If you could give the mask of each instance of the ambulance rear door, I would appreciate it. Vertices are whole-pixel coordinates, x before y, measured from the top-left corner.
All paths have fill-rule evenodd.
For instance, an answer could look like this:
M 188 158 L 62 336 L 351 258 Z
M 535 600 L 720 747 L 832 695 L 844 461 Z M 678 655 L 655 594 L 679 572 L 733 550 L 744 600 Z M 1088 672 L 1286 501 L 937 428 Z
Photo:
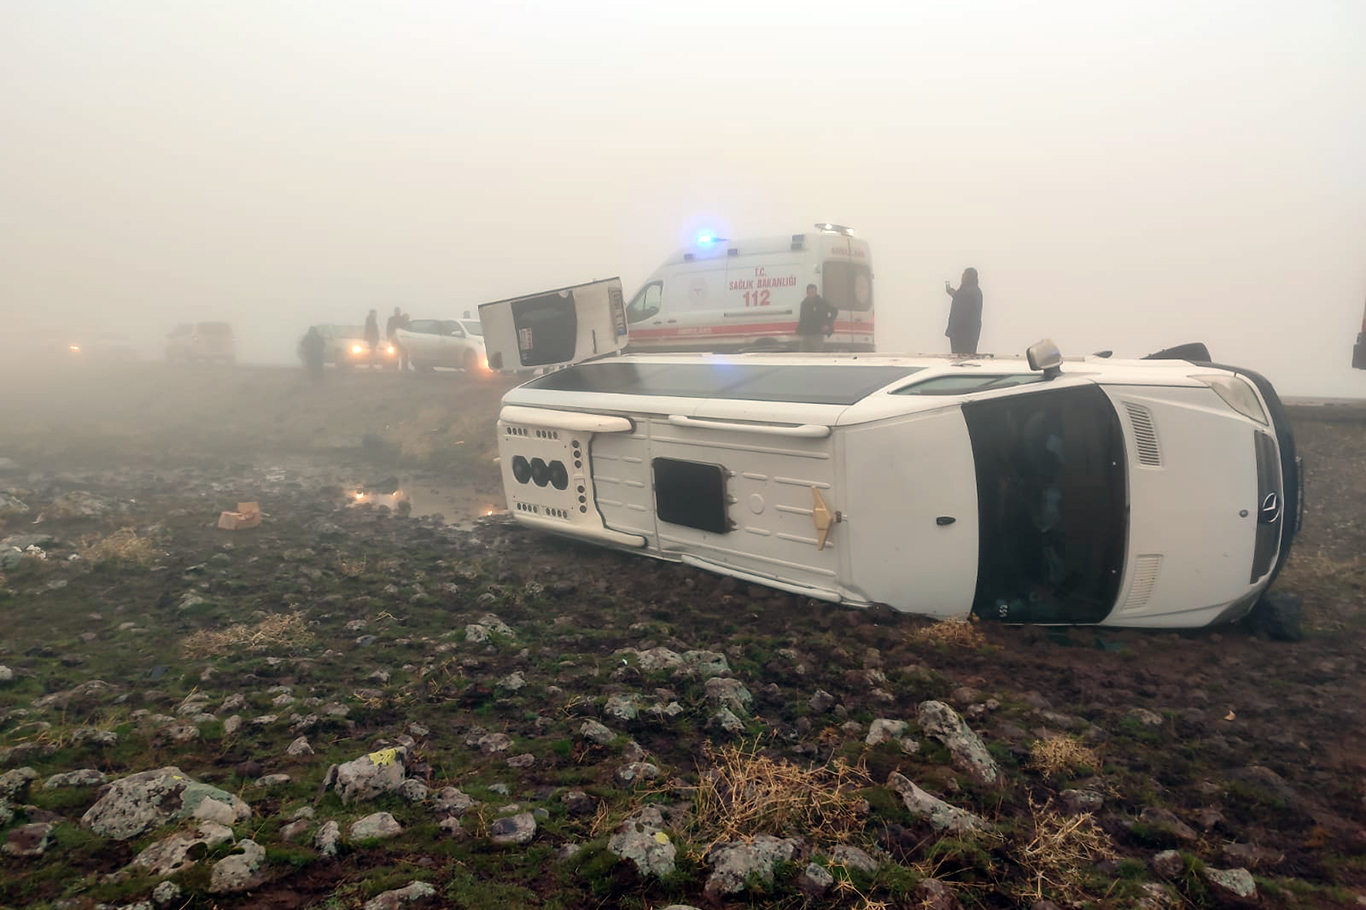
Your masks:
M 521 371 L 564 366 L 592 357 L 622 351 L 629 339 L 620 278 L 613 278 L 480 305 L 479 312 L 489 367 L 493 371 Z

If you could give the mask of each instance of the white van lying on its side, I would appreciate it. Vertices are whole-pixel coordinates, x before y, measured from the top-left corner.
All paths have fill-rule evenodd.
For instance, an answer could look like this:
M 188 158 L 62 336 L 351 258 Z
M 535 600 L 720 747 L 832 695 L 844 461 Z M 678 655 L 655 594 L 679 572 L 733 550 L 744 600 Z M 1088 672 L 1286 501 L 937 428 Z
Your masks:
M 851 228 L 821 223 L 811 232 L 773 237 L 732 240 L 702 234 L 693 245 L 677 251 L 651 275 L 627 306 L 631 351 L 796 350 L 798 343 L 796 327 L 807 285 L 814 283 L 823 297 L 840 310 L 833 335 L 826 339 L 827 349 L 845 351 L 875 351 L 873 278 L 870 248 L 865 240 L 855 237 Z
M 1250 371 L 1210 363 L 1201 344 L 1136 361 L 1086 357 L 1066 362 L 1050 342 L 1017 357 L 862 354 L 612 354 L 624 344 L 613 331 L 611 282 L 480 307 L 490 358 L 533 367 L 578 361 L 507 392 L 497 428 L 504 485 L 511 516 L 527 526 L 693 566 L 830 602 L 889 605 L 900 611 L 944 617 L 973 615 L 1010 622 L 1189 628 L 1241 618 L 1260 600 L 1287 556 L 1302 514 L 1300 468 L 1285 411 L 1269 381 Z

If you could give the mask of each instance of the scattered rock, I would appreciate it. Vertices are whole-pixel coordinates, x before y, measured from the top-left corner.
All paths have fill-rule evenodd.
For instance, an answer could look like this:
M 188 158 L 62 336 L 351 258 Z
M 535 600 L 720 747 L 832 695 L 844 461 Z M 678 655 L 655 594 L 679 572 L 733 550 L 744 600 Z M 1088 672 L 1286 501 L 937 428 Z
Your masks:
M 38 775 L 32 767 L 21 767 L 0 775 L 0 798 L 13 801 L 22 797 L 27 791 L 32 781 L 37 779 Z
M 1139 885 L 1139 891 L 1143 894 L 1136 902 L 1134 906 L 1135 910 L 1170 910 L 1177 905 L 1177 900 L 1167 886 L 1153 882 L 1146 882 Z
M 336 821 L 328 820 L 323 824 L 315 837 L 315 845 L 321 854 L 326 857 L 333 857 L 337 855 L 338 847 L 340 840 L 340 827 Z
M 1169 880 L 1178 878 L 1185 870 L 1185 863 L 1180 853 L 1174 850 L 1164 850 L 1154 855 L 1150 861 L 1150 865 L 1156 875 Z
M 717 729 L 728 734 L 738 734 L 744 730 L 744 722 L 729 709 L 722 706 L 716 713 L 712 715 L 708 722 L 708 728 Z
M 1104 796 L 1097 791 L 1086 789 L 1068 789 L 1061 792 L 1060 797 L 1067 811 L 1072 814 L 1096 813 L 1104 806 Z
M 477 742 L 478 748 L 485 754 L 493 755 L 508 751 L 514 743 L 512 737 L 502 733 L 494 733 L 482 736 Z
M 579 732 L 581 737 L 595 745 L 606 746 L 615 738 L 615 734 L 602 724 L 592 720 L 587 720 L 582 725 Z
M 243 852 L 229 856 L 214 864 L 208 891 L 215 894 L 235 893 L 247 890 L 256 886 L 265 876 L 257 874 L 264 864 L 266 851 L 252 840 L 248 839 L 239 842 L 237 846 Z
M 624 723 L 628 723 L 636 719 L 638 715 L 638 710 L 634 699 L 620 694 L 609 698 L 603 709 L 603 716 Z
M 905 721 L 881 718 L 873 720 L 870 725 L 868 734 L 865 738 L 865 743 L 870 746 L 881 744 L 895 738 L 900 738 L 905 732 L 908 725 Z
M 194 830 L 177 832 L 147 847 L 130 863 L 130 868 L 145 870 L 154 876 L 165 877 L 175 874 L 193 865 L 195 860 L 190 855 L 194 848 L 201 846 L 208 850 L 233 839 L 232 829 L 214 822 L 201 822 Z
M 7 683 L 12 681 L 14 677 L 14 673 L 12 669 L 4 665 L 0 665 L 0 683 Z
M 816 863 L 809 863 L 798 877 L 796 881 L 797 888 L 808 901 L 818 901 L 824 898 L 834 883 L 834 879 L 831 873 Z
M 419 780 L 413 779 L 406 779 L 400 786 L 397 792 L 406 800 L 410 802 L 421 802 L 427 799 L 429 794 L 429 790 L 427 786 Z
M 163 881 L 157 885 L 152 894 L 152 900 L 157 906 L 163 907 L 174 903 L 182 899 L 182 891 L 179 885 L 170 881 Z
M 1284 854 L 1278 851 L 1249 844 L 1236 842 L 1223 845 L 1221 852 L 1221 857 L 1227 864 L 1249 869 L 1269 867 L 1277 865 L 1284 860 Z
M 307 831 L 311 823 L 309 819 L 302 818 L 290 822 L 281 827 L 279 834 L 282 839 L 288 841 L 295 841 L 304 835 Z
M 314 751 L 309 742 L 306 736 L 299 736 L 286 748 L 286 755 L 296 757 L 313 755 Z
M 468 835 L 464 829 L 459 818 L 455 816 L 448 816 L 440 820 L 438 824 L 444 833 L 456 839 L 461 840 L 465 839 Z
M 456 787 L 446 787 L 438 792 L 434 806 L 435 811 L 440 815 L 453 815 L 458 816 L 479 803 Z
M 528 812 L 522 812 L 518 814 L 497 819 L 490 827 L 490 837 L 493 843 L 501 845 L 518 845 L 530 842 L 536 834 L 537 826 L 534 816 Z
M 402 747 L 379 750 L 337 766 L 334 785 L 343 805 L 347 805 L 387 793 L 396 792 L 402 784 L 406 776 L 407 749 Z
M 513 693 L 517 692 L 524 688 L 527 683 L 524 674 L 520 671 L 515 671 L 497 682 L 499 687 Z
M 1147 807 L 1140 813 L 1139 822 L 1159 830 L 1182 842 L 1191 843 L 1198 839 L 1196 832 L 1183 822 L 1169 810 L 1156 807 Z M 1131 829 L 1134 823 L 1130 823 Z
M 716 845 L 706 854 L 706 861 L 714 870 L 704 886 L 704 893 L 712 900 L 743 892 L 753 882 L 771 886 L 775 864 L 792 860 L 801 844 L 795 839 L 760 834 L 747 841 L 730 842 Z
M 660 773 L 658 767 L 651 763 L 645 762 L 632 762 L 616 770 L 615 778 L 620 785 L 629 786 L 644 781 L 657 779 Z
M 26 857 L 34 857 L 42 855 L 51 846 L 51 834 L 56 825 L 51 822 L 37 822 L 20 826 L 10 831 L 3 846 L 0 851 L 9 856 Z
M 809 706 L 813 712 L 820 714 L 830 710 L 836 703 L 836 699 L 829 693 L 823 690 L 817 690 L 808 703 Z
M 282 773 L 278 773 L 264 776 L 257 781 L 257 786 L 266 787 L 278 786 L 289 783 L 292 779 L 290 775 Z
M 1253 631 L 1278 641 L 1300 641 L 1303 635 L 1301 626 L 1303 603 L 1301 598 L 1294 594 L 1277 591 L 1270 591 L 1262 596 L 1249 614 L 1246 621 Z
M 950 805 L 922 790 L 899 772 L 892 772 L 888 779 L 887 786 L 901 795 L 908 810 L 918 816 L 926 818 L 932 827 L 957 833 L 982 830 L 986 827 L 986 823 L 976 815 Z
M 531 767 L 535 762 L 535 755 L 528 753 L 524 753 L 507 759 L 506 764 L 512 768 L 522 770 Z
M 704 687 L 705 696 L 714 704 L 727 709 L 738 716 L 748 714 L 753 699 L 751 693 L 740 681 L 732 678 L 713 677 L 707 680 Z
M 389 812 L 376 812 L 361 818 L 352 824 L 349 831 L 350 839 L 354 841 L 358 840 L 379 839 L 389 838 L 402 833 L 403 828 Z
M 1160 715 L 1152 711 L 1139 707 L 1134 707 L 1125 713 L 1125 717 L 1137 721 L 1141 726 L 1149 728 L 1160 728 L 1166 723 L 1165 719 Z
M 878 866 L 878 861 L 861 849 L 850 845 L 837 845 L 831 852 L 833 861 L 850 869 L 855 869 L 870 875 L 876 873 Z
M 118 840 L 129 840 L 171 819 L 196 818 L 232 825 L 251 817 L 250 807 L 236 796 L 212 786 L 195 781 L 173 766 L 134 774 L 109 784 L 102 796 L 82 817 L 81 824 L 98 835 Z
M 430 902 L 435 899 L 437 892 L 433 886 L 424 882 L 414 881 L 405 887 L 381 893 L 363 905 L 363 910 L 402 910 L 402 908 L 419 906 Z
M 961 906 L 951 888 L 939 880 L 930 878 L 921 880 L 913 891 L 915 906 L 924 910 L 960 910 Z
M 1256 884 L 1250 872 L 1242 868 L 1222 870 L 1204 866 L 1202 875 L 1216 894 L 1227 899 L 1242 901 L 1251 901 L 1256 895 Z
M 1001 777 L 996 763 L 980 739 L 951 707 L 941 702 L 931 700 L 920 703 L 918 710 L 918 721 L 922 731 L 943 743 L 950 752 L 955 766 L 982 784 L 989 785 L 995 784 Z
M 608 851 L 620 858 L 632 862 L 641 876 L 666 876 L 674 873 L 677 848 L 664 830 L 665 825 L 660 809 L 654 806 L 648 806 L 638 811 L 624 822 L 609 840 Z

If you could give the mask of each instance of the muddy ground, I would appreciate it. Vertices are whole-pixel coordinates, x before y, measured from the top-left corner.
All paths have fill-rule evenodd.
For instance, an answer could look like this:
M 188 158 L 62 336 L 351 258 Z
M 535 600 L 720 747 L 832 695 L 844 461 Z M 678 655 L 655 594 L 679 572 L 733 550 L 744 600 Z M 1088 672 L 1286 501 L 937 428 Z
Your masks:
M 501 514 L 492 427 L 505 380 L 341 372 L 310 388 L 295 371 L 62 363 L 0 374 L 0 535 L 40 535 L 37 546 L 0 573 L 0 819 L 12 848 L 0 857 L 0 906 L 355 907 L 410 882 L 430 883 L 434 907 L 767 906 L 875 907 L 1184 906 L 1356 907 L 1366 890 L 1366 734 L 1361 710 L 1366 637 L 1366 413 L 1348 408 L 1296 410 L 1296 432 L 1308 465 L 1306 527 L 1279 586 L 1305 598 L 1304 640 L 1272 642 L 1239 625 L 1185 634 L 934 625 L 913 617 L 838 608 L 703 573 L 522 532 Z M 91 768 L 111 780 L 165 766 L 240 798 L 251 815 L 227 820 L 232 839 L 190 852 L 190 865 L 167 876 L 129 865 L 143 851 L 199 820 L 164 820 L 122 840 L 90 829 L 88 813 L 109 791 L 52 775 Z M 707 785 L 726 762 L 752 776 L 848 764 L 850 770 L 782 779 L 838 811 L 744 814 L 745 800 Z M 373 753 L 422 784 L 351 801 L 325 785 L 330 767 Z M 949 704 L 982 739 L 996 782 L 934 734 L 924 702 Z M 642 835 L 673 860 L 651 868 L 619 856 L 625 819 L 651 805 L 663 813 Z M 903 800 L 901 778 L 977 818 L 976 829 L 942 830 Z M 783 836 L 775 861 L 746 867 L 726 885 L 712 875 L 737 853 L 716 843 L 768 844 L 756 835 Z M 355 502 L 357 489 L 422 491 L 409 514 Z M 216 529 L 217 515 L 242 500 L 262 503 L 262 526 L 235 532 Z M 377 811 L 389 813 L 403 831 L 388 837 L 350 835 L 350 824 Z M 317 837 L 330 820 L 341 826 L 339 853 L 330 856 Z M 218 869 L 231 856 L 251 868 L 233 884 Z

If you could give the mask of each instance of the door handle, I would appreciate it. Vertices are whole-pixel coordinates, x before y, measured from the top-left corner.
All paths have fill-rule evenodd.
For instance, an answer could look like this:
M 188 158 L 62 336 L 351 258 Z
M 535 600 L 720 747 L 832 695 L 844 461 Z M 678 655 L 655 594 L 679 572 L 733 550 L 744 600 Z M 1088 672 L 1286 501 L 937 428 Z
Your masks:
M 786 426 L 767 424 L 758 424 L 702 419 L 681 415 L 672 415 L 667 419 L 671 425 L 682 427 L 701 429 L 744 432 L 768 435 L 815 439 L 830 437 L 831 427 L 823 425 L 808 425 Z

